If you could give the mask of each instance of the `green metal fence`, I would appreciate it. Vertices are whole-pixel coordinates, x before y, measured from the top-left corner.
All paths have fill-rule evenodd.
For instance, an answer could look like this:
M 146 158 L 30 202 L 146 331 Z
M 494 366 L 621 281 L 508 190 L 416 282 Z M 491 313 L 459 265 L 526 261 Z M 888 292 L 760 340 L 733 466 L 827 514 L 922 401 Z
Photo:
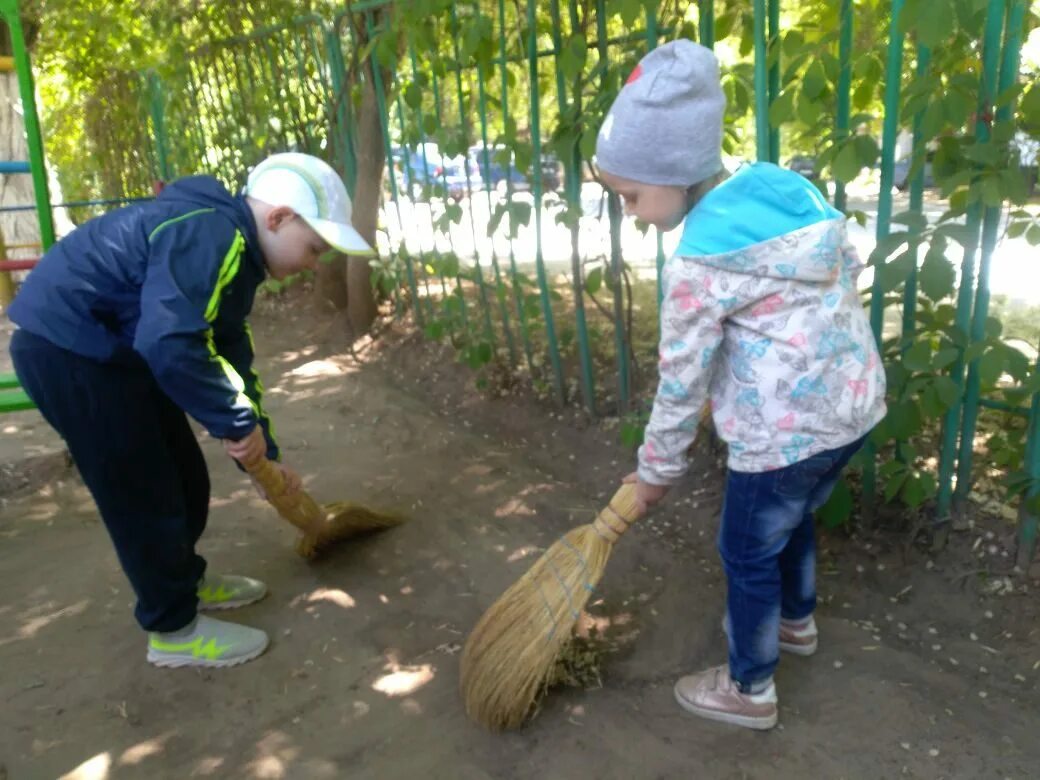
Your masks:
M 737 58 L 723 69 L 734 128 L 727 140 L 734 152 L 745 146 L 760 160 L 782 163 L 787 127 L 782 109 L 795 106 L 801 118 L 834 115 L 834 128 L 821 132 L 820 159 L 834 170 L 880 158 L 875 239 L 882 248 L 900 239 L 908 250 L 893 262 L 880 252 L 869 297 L 870 319 L 878 341 L 909 357 L 923 339 L 918 271 L 926 238 L 942 248 L 949 225 L 930 226 L 924 216 L 924 157 L 936 134 L 928 101 L 913 103 L 915 85 L 940 76 L 926 34 L 906 35 L 924 11 L 920 0 L 896 0 L 875 11 L 888 27 L 875 56 L 858 58 L 853 45 L 871 31 L 856 27 L 863 10 L 848 0 L 835 4 L 826 29 L 804 31 L 814 46 L 800 45 L 798 30 L 781 29 L 782 12 L 794 13 L 794 4 L 755 0 L 752 6 L 703 0 L 682 10 L 670 4 L 559 0 L 546 3 L 487 1 L 427 4 L 428 19 L 399 39 L 388 2 L 356 2 L 329 23 L 313 16 L 195 51 L 184 65 L 150 78 L 154 160 L 163 178 L 202 169 L 237 183 L 246 168 L 271 151 L 305 150 L 330 159 L 354 188 L 359 171 L 359 120 L 370 89 L 380 116 L 378 145 L 387 161 L 377 281 L 387 287 L 399 315 L 409 310 L 431 338 L 449 338 L 474 368 L 500 367 L 561 403 L 580 403 L 592 414 L 638 415 L 653 385 L 652 352 L 666 242 L 660 235 L 643 236 L 622 215 L 618 198 L 598 190 L 589 166 L 597 126 L 625 74 L 648 49 L 677 36 L 694 37 Z M 938 518 L 943 521 L 966 500 L 973 480 L 975 438 L 980 413 L 1024 419 L 1023 561 L 1036 549 L 1037 521 L 1032 501 L 1040 488 L 1037 394 L 984 396 L 990 270 L 1004 203 L 976 197 L 958 234 L 964 246 L 951 328 L 936 342 L 953 348 L 898 405 L 917 404 L 912 393 L 942 395 L 944 411 L 932 481 Z M 973 135 L 981 146 L 1010 114 L 1027 11 L 1025 0 L 988 0 L 976 75 Z M 913 165 L 908 210 L 894 215 L 893 176 L 898 132 L 903 125 L 913 130 Z M 873 78 L 883 83 L 881 120 L 866 120 L 852 109 L 871 96 Z M 896 465 L 880 474 L 889 486 L 900 468 L 922 459 L 913 448 L 877 442 L 893 449 Z M 864 491 L 870 497 L 880 490 L 873 444 L 863 469 Z M 828 186 L 837 209 L 850 208 L 843 175 Z M 989 174 L 980 158 L 978 170 L 965 172 L 973 191 Z M 752 95 L 747 135 L 736 111 Z M 889 280 L 902 269 L 900 296 L 891 296 Z M 902 308 L 896 323 L 885 314 Z

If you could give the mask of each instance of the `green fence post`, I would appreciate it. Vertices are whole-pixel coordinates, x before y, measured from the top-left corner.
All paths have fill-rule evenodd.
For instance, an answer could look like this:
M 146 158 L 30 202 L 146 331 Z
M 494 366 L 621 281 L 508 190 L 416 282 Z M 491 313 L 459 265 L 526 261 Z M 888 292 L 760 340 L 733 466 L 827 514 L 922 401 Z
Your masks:
M 1030 481 L 1020 503 L 1018 543 L 1016 562 L 1017 567 L 1025 572 L 1029 570 L 1037 551 L 1038 529 L 1040 525 L 1040 512 L 1032 505 L 1040 496 L 1040 391 L 1033 394 L 1028 418 L 1025 456 L 1023 468 Z M 1038 357 L 1034 367 L 1034 376 L 1040 375 L 1040 344 L 1038 344 Z
M 35 89 L 31 63 L 25 42 L 17 0 L 3 0 L 0 4 L 0 11 L 8 25 L 23 111 L 23 121 L 26 134 L 30 166 L 43 250 L 49 249 L 55 241 L 55 235 L 41 131 L 35 97 Z
M 971 344 L 972 318 L 972 302 L 975 283 L 975 258 L 979 240 L 979 232 L 982 215 L 982 206 L 978 202 L 969 207 L 967 216 L 968 238 L 964 253 L 954 326 L 965 341 L 951 369 L 951 376 L 958 388 L 958 399 L 945 414 L 939 460 L 939 479 L 936 514 L 936 521 L 941 524 L 949 520 L 953 496 L 953 478 L 956 462 L 962 408 L 965 404 L 964 354 Z M 1001 36 L 1004 18 L 1004 0 L 990 0 L 986 19 L 983 46 L 983 71 L 981 75 L 976 127 L 976 135 L 981 138 L 989 138 L 989 127 L 984 118 L 992 103 L 998 72 Z
M 171 179 L 168 156 L 168 146 L 165 123 L 164 98 L 162 83 L 157 73 L 149 70 L 147 77 L 150 99 L 149 103 L 156 157 L 158 164 L 158 174 L 160 179 L 165 182 Z
M 883 133 L 881 161 L 881 175 L 876 234 L 876 240 L 880 243 L 889 233 L 892 208 L 892 189 L 895 145 L 898 123 L 900 87 L 904 35 L 900 30 L 900 16 L 905 0 L 893 0 L 891 24 L 885 76 Z M 880 349 L 882 341 L 884 298 L 879 268 L 875 266 L 871 294 L 870 320 L 873 333 Z M 869 440 L 864 448 L 863 491 L 868 503 L 873 502 L 876 495 L 876 446 Z
M 480 251 L 478 247 L 473 212 L 473 203 L 469 153 L 468 114 L 464 101 L 464 93 L 462 79 L 462 67 L 459 55 L 459 40 L 461 32 L 458 21 L 455 2 L 451 4 L 451 36 L 455 61 L 456 86 L 459 109 L 460 128 L 465 135 L 467 142 L 462 155 L 462 166 L 466 183 L 466 196 L 469 213 L 470 232 L 473 244 L 473 272 L 478 288 L 478 294 L 485 327 L 485 335 L 489 344 L 494 352 L 496 345 L 495 334 L 491 319 L 491 308 L 488 298 L 486 284 L 481 263 Z
M 594 382 L 584 297 L 583 277 L 579 241 L 580 224 L 572 224 L 570 228 L 571 240 L 571 266 L 576 325 L 581 371 L 581 388 L 585 407 L 590 414 L 595 414 Z M 564 75 L 558 64 L 562 46 L 561 30 L 562 26 L 558 0 L 551 0 L 551 13 L 553 24 L 553 40 L 555 52 L 554 64 L 559 112 L 561 117 L 566 116 L 568 109 L 567 91 Z M 580 205 L 580 164 L 577 137 L 562 161 L 565 168 L 565 197 L 569 205 Z M 579 116 L 581 95 L 577 89 L 573 96 L 574 116 Z M 572 33 L 576 28 L 576 8 L 572 0 L 571 5 Z M 542 176 L 539 170 L 535 175 Z
M 622 216 L 620 199 L 616 193 L 610 192 L 608 196 L 608 218 L 610 229 L 611 261 L 611 276 L 613 283 L 613 305 L 615 340 L 618 371 L 618 415 L 628 413 L 631 388 L 629 349 L 629 335 L 626 331 L 626 327 L 623 297 L 623 262 L 620 235 Z M 605 90 L 609 87 L 606 67 L 609 60 L 606 21 L 606 0 L 596 0 L 597 24 L 597 45 L 599 56 L 598 68 L 601 74 L 601 82 Z
M 457 262 L 456 266 L 458 270 L 455 275 L 456 288 L 455 292 L 459 301 L 459 308 L 463 329 L 469 331 L 469 321 L 461 273 L 461 262 Z M 435 70 L 432 74 L 432 88 L 434 100 L 436 123 L 438 127 L 443 127 L 443 121 L 439 88 L 439 78 Z M 444 203 L 447 203 L 448 196 L 447 175 L 445 167 L 441 165 L 441 179 Z M 459 261 L 459 255 L 455 248 L 451 233 L 450 226 L 447 232 L 449 245 L 455 260 Z M 422 134 L 423 139 L 425 142 L 425 134 Z
M 963 414 L 961 424 L 961 438 L 957 467 L 956 486 L 952 502 L 955 509 L 963 505 L 969 493 L 972 479 L 973 449 L 978 414 L 981 385 L 978 357 L 969 363 Z M 985 111 L 992 116 L 995 97 L 1011 87 L 1017 79 L 1024 9 L 1024 1 L 1014 0 L 1008 17 L 999 75 L 986 71 L 989 77 L 980 96 L 980 109 L 985 103 Z M 989 276 L 992 257 L 998 238 L 1002 209 L 998 207 L 986 207 L 984 214 L 982 233 L 982 245 L 971 333 L 972 343 L 984 340 L 990 299 Z M 993 130 L 984 119 L 976 133 L 980 141 L 987 141 Z M 1010 118 L 1011 105 L 998 109 L 996 116 L 997 122 Z M 991 4 L 1004 8 L 1003 0 L 991 0 Z M 984 51 L 984 61 L 988 54 Z
M 392 165 L 392 154 L 389 133 L 389 114 L 386 99 L 386 95 L 376 46 L 370 53 L 373 83 L 379 115 L 385 158 Z M 416 322 L 421 329 L 425 327 L 423 309 L 411 256 L 406 249 L 405 256 L 406 277 L 414 301 Z M 399 225 L 403 229 L 404 224 L 401 213 L 395 177 L 390 175 L 391 196 L 397 212 Z M 367 33 L 370 41 L 374 36 L 375 30 L 371 13 L 367 10 L 364 15 Z M 391 246 L 390 253 L 394 252 Z
M 329 63 L 333 105 L 336 119 L 334 126 L 335 137 L 339 146 L 340 159 L 346 186 L 352 197 L 356 191 L 357 171 L 357 162 L 353 143 L 352 120 L 353 114 L 350 110 L 350 97 L 347 93 L 343 77 L 346 69 L 341 46 L 341 37 L 337 27 L 347 17 L 346 13 L 339 17 L 330 30 L 325 31 L 325 44 Z
M 754 19 L 753 23 L 754 45 L 754 81 L 755 101 L 756 159 L 761 162 L 770 160 L 770 125 L 768 116 L 769 106 L 766 29 L 767 12 L 765 0 L 754 0 Z
M 779 0 L 768 0 L 768 38 L 767 51 L 775 47 L 775 61 L 769 70 L 768 78 L 769 100 L 770 107 L 779 96 L 780 90 L 780 68 L 781 50 L 779 36 Z M 770 125 L 769 140 L 769 158 L 771 162 L 779 164 L 780 158 L 780 128 Z
M 534 358 L 525 308 L 521 293 L 521 285 L 516 261 L 512 225 L 512 217 L 510 214 L 509 257 L 513 300 L 520 326 L 521 338 L 529 373 L 533 378 L 535 374 Z M 505 33 L 506 21 L 504 0 L 498 0 L 499 30 L 499 42 L 502 90 L 503 125 L 507 126 L 510 120 L 509 101 L 508 59 Z M 506 164 L 506 192 L 507 202 L 511 202 L 513 192 L 511 179 L 513 167 L 513 157 L 511 153 Z
M 715 35 L 714 14 L 714 0 L 699 0 L 698 5 L 698 28 L 699 42 L 703 45 L 709 48 L 713 48 Z
M 547 336 L 550 360 L 552 369 L 556 399 L 562 405 L 566 400 L 562 366 L 551 305 L 549 284 L 544 263 L 541 240 L 542 230 L 541 137 L 538 74 L 538 56 L 535 0 L 527 0 L 528 50 L 528 60 L 530 84 L 531 108 L 530 126 L 533 151 L 533 163 L 532 188 L 535 214 L 536 266 Z
M 658 313 L 662 310 L 664 292 L 662 279 L 664 265 L 666 260 L 663 245 L 663 233 L 655 227 L 656 251 L 656 288 Z M 647 50 L 653 50 L 658 45 L 658 26 L 656 12 L 652 6 L 646 6 L 647 35 Z
M 853 38 L 853 17 L 852 0 L 841 0 L 839 23 L 839 78 L 837 86 L 836 127 L 836 141 L 840 143 L 848 136 L 850 128 L 851 57 Z M 834 207 L 838 210 L 844 212 L 847 206 L 846 186 L 842 181 L 835 179 Z
M 916 322 L 918 267 L 917 262 L 921 240 L 915 239 L 910 249 L 914 255 L 915 261 L 905 284 L 904 294 L 902 331 L 904 352 L 909 349 L 913 336 L 916 331 Z M 924 164 L 911 182 L 910 191 L 909 208 L 912 213 L 923 214 Z M 913 155 L 924 154 L 923 141 L 921 137 L 924 112 L 923 108 L 913 118 Z M 917 78 L 923 78 L 930 68 L 930 49 L 918 43 L 917 50 Z

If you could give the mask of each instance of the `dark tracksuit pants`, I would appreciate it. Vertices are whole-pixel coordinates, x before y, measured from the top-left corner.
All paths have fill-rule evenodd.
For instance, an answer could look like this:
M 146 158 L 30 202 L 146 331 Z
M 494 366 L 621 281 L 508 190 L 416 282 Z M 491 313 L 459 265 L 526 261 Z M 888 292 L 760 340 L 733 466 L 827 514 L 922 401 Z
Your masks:
M 23 330 L 15 331 L 10 348 L 18 378 L 45 418 L 63 437 L 83 479 L 92 494 L 138 600 L 134 615 L 143 628 L 150 631 L 175 631 L 192 622 L 197 608 L 196 589 L 205 569 L 205 561 L 195 553 L 195 545 L 206 525 L 210 486 L 206 463 L 185 414 L 164 394 L 146 366 L 103 363 L 72 353 Z

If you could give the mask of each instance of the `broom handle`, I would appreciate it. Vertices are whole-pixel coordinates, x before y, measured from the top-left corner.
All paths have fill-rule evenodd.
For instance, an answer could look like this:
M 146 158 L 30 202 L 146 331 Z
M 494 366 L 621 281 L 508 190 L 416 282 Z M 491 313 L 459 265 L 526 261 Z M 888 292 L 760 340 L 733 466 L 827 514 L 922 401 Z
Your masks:
M 637 496 L 637 489 L 635 484 L 623 484 L 616 492 L 608 504 L 597 516 L 592 524 L 599 535 L 612 544 L 616 543 L 621 536 L 641 515 L 638 505 Z
M 315 542 L 325 521 L 325 513 L 307 492 L 301 489 L 291 494 L 286 494 L 284 476 L 265 456 L 251 463 L 243 464 L 246 470 L 264 490 L 268 500 L 277 510 L 282 517 L 303 532 L 306 538 Z

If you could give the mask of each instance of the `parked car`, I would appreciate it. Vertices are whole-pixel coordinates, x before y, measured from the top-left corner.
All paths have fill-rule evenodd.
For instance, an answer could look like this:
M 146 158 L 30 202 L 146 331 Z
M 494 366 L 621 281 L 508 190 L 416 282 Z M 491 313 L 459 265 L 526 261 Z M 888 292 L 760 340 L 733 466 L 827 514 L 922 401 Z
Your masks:
M 393 148 L 391 152 L 392 167 L 399 192 L 415 200 L 419 200 L 427 193 L 435 189 L 441 180 L 442 169 L 440 155 L 431 156 L 429 149 L 425 155 L 421 149 L 409 149 L 407 155 L 402 148 Z
M 467 156 L 444 161 L 443 170 L 443 183 L 447 191 L 448 198 L 455 201 L 460 201 L 471 193 L 475 193 L 483 189 L 484 184 L 477 164 Z
M 495 158 L 500 157 L 498 150 L 489 148 L 487 152 L 487 162 L 485 166 L 485 155 L 482 147 L 474 147 L 469 150 L 469 157 L 472 164 L 479 172 L 483 186 L 495 189 L 502 194 L 507 193 L 507 185 L 513 192 L 530 190 L 530 182 L 523 174 L 512 165 L 505 165 Z
M 893 171 L 893 184 L 901 192 L 907 190 L 911 183 L 909 179 L 913 160 L 910 156 L 895 163 Z M 935 185 L 932 168 L 932 153 L 929 152 L 924 163 L 924 187 L 934 187 Z

